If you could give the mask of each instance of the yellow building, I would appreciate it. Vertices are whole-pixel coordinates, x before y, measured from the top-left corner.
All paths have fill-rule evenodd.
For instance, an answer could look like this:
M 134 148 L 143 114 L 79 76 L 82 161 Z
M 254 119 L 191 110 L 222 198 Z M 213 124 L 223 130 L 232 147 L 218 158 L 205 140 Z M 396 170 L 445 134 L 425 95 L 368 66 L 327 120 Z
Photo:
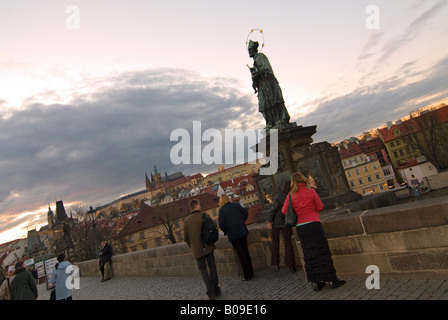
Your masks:
M 448 142 L 446 138 L 448 134 L 448 105 L 441 104 L 437 109 L 423 111 L 406 120 L 399 120 L 393 124 L 389 121 L 386 127 L 378 129 L 378 133 L 385 145 L 394 168 L 397 168 L 404 164 L 417 158 L 423 156 L 435 166 L 438 171 L 448 167 L 448 158 L 447 154 Z
M 347 180 L 351 189 L 356 192 L 362 195 L 367 195 L 375 193 L 380 193 L 388 190 L 388 186 L 387 181 L 380 163 L 378 160 L 371 161 L 365 154 L 360 146 L 357 142 L 354 142 L 349 144 L 342 144 L 339 151 Z
M 117 238 L 122 242 L 125 252 L 131 252 L 160 246 L 175 243 L 183 242 L 183 223 L 186 217 L 190 214 L 189 203 L 192 199 L 198 199 L 201 205 L 202 211 L 207 212 L 216 222 L 218 218 L 218 205 L 219 201 L 216 196 L 208 193 L 203 193 L 198 195 L 181 199 L 158 206 L 150 206 L 146 204 L 142 207 L 141 211 L 126 225 L 120 233 Z
M 384 128 L 378 130 L 381 138 L 386 148 L 392 164 L 394 168 L 398 168 L 400 163 L 419 157 L 421 154 L 419 150 L 409 143 L 408 134 L 402 125 L 402 121 L 398 121 L 397 123 L 393 125 L 389 124 L 388 127 Z

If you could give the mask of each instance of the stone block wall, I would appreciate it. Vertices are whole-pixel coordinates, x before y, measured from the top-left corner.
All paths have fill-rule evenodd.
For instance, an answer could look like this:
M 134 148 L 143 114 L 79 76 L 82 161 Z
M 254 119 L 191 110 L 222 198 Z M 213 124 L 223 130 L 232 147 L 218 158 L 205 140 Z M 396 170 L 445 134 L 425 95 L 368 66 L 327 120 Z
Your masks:
M 357 277 L 365 274 L 365 269 L 370 265 L 375 265 L 379 267 L 381 273 L 385 274 L 426 278 L 448 278 L 448 196 L 376 209 L 357 212 L 345 215 L 327 217 L 322 223 L 328 239 L 335 266 L 339 274 Z
M 370 265 L 378 266 L 381 274 L 404 277 L 435 278 L 448 278 L 448 196 L 358 212 L 326 214 L 322 219 L 323 227 L 327 236 L 338 276 L 343 277 L 366 277 L 366 268 Z M 198 276 L 199 272 L 189 247 L 184 243 L 166 246 L 113 256 L 113 276 Z M 248 241 L 249 250 L 255 272 L 270 268 L 271 252 L 271 235 L 265 223 L 250 226 Z M 219 276 L 241 276 L 242 274 L 237 258 L 226 236 L 221 235 L 215 253 L 215 257 Z M 82 275 L 100 277 L 97 259 L 78 263 Z M 295 234 L 293 240 L 295 244 L 296 262 L 298 266 L 303 265 L 300 243 Z M 281 243 L 281 261 L 283 261 L 283 243 Z

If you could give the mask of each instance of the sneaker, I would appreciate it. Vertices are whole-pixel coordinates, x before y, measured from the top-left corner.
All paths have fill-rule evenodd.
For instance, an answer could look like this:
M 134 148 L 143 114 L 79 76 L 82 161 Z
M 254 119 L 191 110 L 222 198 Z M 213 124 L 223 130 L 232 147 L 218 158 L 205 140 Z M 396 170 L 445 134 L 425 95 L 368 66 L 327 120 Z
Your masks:
M 346 282 L 345 280 L 339 279 L 337 277 L 337 279 L 331 282 L 330 283 L 329 287 L 333 289 L 341 286 L 345 284 Z
M 319 291 L 324 287 L 326 286 L 326 283 L 321 281 L 319 282 L 314 282 L 312 283 L 312 287 L 314 291 Z

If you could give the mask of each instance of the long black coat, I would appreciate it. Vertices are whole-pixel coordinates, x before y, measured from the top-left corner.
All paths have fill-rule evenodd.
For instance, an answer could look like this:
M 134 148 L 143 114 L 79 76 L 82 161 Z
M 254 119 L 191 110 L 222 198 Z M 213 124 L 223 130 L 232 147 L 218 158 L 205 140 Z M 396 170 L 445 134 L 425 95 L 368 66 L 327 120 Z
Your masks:
M 111 245 L 108 243 L 106 243 L 106 244 L 102 250 L 101 257 L 101 265 L 105 265 L 107 262 L 111 262 L 113 253 Z
M 248 213 L 247 209 L 236 203 L 229 202 L 222 206 L 219 210 L 219 215 L 218 220 L 220 229 L 223 231 L 224 235 L 227 235 L 230 242 L 237 240 L 245 236 L 249 233 L 248 229 L 245 223 L 248 217 Z

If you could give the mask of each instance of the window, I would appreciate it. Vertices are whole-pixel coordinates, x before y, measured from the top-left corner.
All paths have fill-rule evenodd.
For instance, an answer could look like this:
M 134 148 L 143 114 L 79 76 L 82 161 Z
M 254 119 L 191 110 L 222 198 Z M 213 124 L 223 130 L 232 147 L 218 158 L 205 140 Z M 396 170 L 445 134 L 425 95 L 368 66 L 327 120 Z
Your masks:
M 350 181 L 350 185 L 351 187 L 355 187 L 355 185 L 354 181 Z
M 132 243 L 135 241 L 134 236 L 135 235 L 130 235 L 129 238 L 129 242 Z
M 372 182 L 371 176 L 368 176 L 367 179 L 368 182 Z
M 347 171 L 347 176 L 350 177 L 352 176 L 350 171 Z
M 395 143 L 393 142 L 391 142 L 390 145 L 391 147 L 395 147 Z
M 398 158 L 398 154 L 395 150 L 393 153 L 393 154 L 395 158 Z
M 359 171 L 360 170 L 356 169 L 355 170 L 356 175 L 359 175 Z
M 390 169 L 389 168 L 385 168 L 384 170 L 383 168 L 383 172 L 385 176 L 387 176 L 391 174 Z
M 401 150 L 400 148 L 399 153 L 402 158 L 404 155 L 402 148 Z
M 360 179 L 358 180 L 359 184 L 360 185 L 364 184 L 363 183 L 362 179 Z
M 369 171 L 367 166 L 364 166 L 364 171 L 367 172 Z
M 379 167 L 375 164 L 373 164 L 372 167 L 374 170 L 378 168 Z
M 140 232 L 139 235 L 140 240 L 144 239 L 145 237 L 144 232 Z
M 380 176 L 381 175 L 377 174 L 375 175 L 377 180 L 380 180 Z

